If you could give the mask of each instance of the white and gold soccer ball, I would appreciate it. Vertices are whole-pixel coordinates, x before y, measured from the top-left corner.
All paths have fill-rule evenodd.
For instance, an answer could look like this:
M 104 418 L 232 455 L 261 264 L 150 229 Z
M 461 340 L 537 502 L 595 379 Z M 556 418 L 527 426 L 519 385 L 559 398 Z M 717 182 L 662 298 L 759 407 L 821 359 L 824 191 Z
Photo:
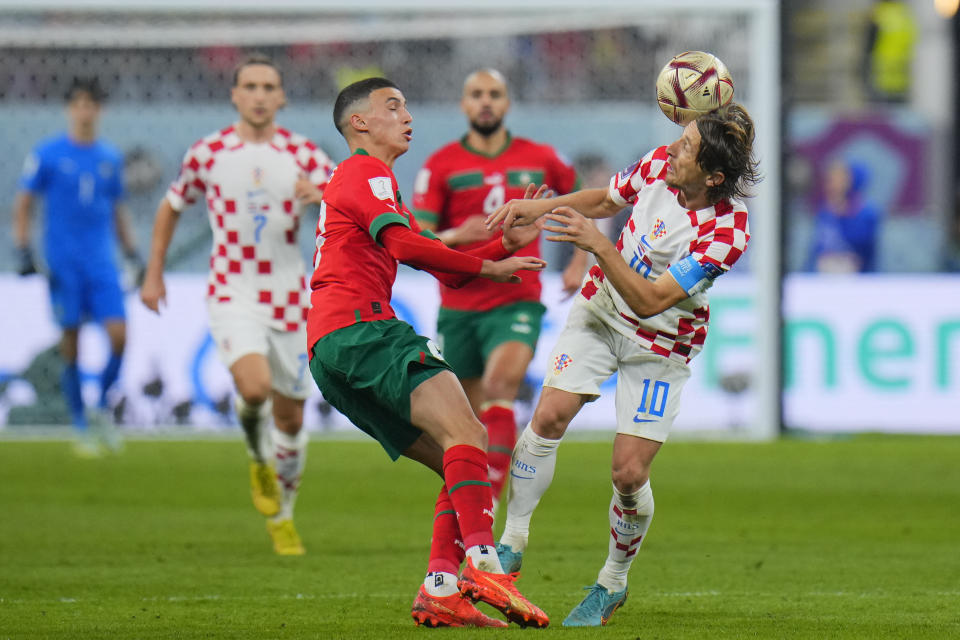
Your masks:
M 733 97 L 734 87 L 732 77 L 723 62 L 713 54 L 699 51 L 687 51 L 672 58 L 659 73 L 656 84 L 658 106 L 671 121 L 681 125 L 685 125 L 700 115 L 716 109 L 729 103 Z

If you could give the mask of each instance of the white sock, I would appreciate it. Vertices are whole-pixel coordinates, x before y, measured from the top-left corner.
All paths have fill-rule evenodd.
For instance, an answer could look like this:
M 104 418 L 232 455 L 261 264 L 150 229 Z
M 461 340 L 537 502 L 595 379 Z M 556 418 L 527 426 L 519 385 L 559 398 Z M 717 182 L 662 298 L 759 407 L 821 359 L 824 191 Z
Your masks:
M 275 521 L 292 519 L 294 506 L 300 482 L 305 465 L 307 452 L 308 434 L 306 429 L 302 428 L 295 437 L 273 428 L 272 433 L 274 456 L 274 461 L 278 484 L 281 490 L 281 509 L 274 518 Z
M 426 575 L 423 583 L 426 591 L 430 595 L 436 597 L 446 597 L 460 592 L 457 586 L 457 576 L 453 574 L 445 572 L 431 572 Z
M 527 546 L 532 515 L 540 500 L 550 485 L 555 471 L 557 450 L 560 439 L 552 440 L 537 435 L 528 424 L 518 438 L 511 460 L 511 476 L 509 486 L 506 523 L 500 542 L 511 546 L 514 551 L 522 552 Z
M 466 557 L 472 560 L 475 568 L 483 571 L 495 573 L 504 573 L 494 546 L 482 545 L 474 545 L 466 549 Z
M 273 403 L 270 399 L 259 405 L 251 405 L 246 403 L 241 396 L 237 395 L 235 399 L 235 409 L 238 420 L 245 434 L 245 441 L 250 458 L 258 463 L 262 463 L 269 459 L 271 455 L 270 431 L 264 426 L 269 422 Z
M 609 510 L 609 521 L 611 528 L 611 536 L 608 547 L 608 556 L 604 566 L 599 573 L 597 582 L 611 591 L 621 591 L 627 587 L 627 575 L 632 562 L 649 528 L 654 512 L 654 499 L 649 480 L 634 493 L 626 494 L 619 492 L 615 486 Z

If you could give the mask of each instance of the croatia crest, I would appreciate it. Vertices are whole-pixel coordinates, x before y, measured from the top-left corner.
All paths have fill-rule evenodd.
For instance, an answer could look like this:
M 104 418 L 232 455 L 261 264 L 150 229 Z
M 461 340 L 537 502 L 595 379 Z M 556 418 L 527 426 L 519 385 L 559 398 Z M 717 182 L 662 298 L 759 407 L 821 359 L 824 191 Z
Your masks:
M 560 374 L 568 365 L 572 363 L 572 359 L 569 355 L 564 353 L 556 357 L 554 363 L 554 374 Z
M 654 239 L 659 239 L 663 237 L 666 233 L 666 229 L 665 224 L 663 220 L 658 218 L 655 222 L 651 234 Z

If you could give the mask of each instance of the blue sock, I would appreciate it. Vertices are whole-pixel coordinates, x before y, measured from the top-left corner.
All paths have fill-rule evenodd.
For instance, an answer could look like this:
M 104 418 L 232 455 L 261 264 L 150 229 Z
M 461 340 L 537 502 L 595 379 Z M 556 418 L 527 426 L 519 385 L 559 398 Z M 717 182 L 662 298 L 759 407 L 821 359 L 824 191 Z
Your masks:
M 61 376 L 61 385 L 70 412 L 73 425 L 80 430 L 86 430 L 88 425 L 84 411 L 79 370 L 76 362 L 65 363 L 64 369 Z
M 120 353 L 111 353 L 109 360 L 101 375 L 101 393 L 99 405 L 101 409 L 107 408 L 107 393 L 119 377 L 119 372 L 122 360 L 122 352 Z

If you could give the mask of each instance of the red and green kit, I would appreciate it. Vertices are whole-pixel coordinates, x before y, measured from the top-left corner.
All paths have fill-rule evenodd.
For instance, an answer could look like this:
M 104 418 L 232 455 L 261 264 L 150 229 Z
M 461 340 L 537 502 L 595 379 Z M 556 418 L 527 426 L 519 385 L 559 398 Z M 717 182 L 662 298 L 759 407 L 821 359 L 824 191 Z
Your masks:
M 522 198 L 528 183 L 545 184 L 561 195 L 578 189 L 577 175 L 572 165 L 550 146 L 508 135 L 507 143 L 498 152 L 488 155 L 470 147 L 465 138 L 439 149 L 427 161 L 417 177 L 414 188 L 413 211 L 418 220 L 436 225 L 438 231 L 458 227 L 470 216 L 485 216 L 495 211 L 508 200 Z M 458 289 L 441 286 L 441 305 L 447 309 L 483 311 L 519 301 L 539 301 L 541 289 L 539 273 L 531 271 L 519 272 L 523 284 L 512 286 L 502 286 L 486 279 L 477 279 Z M 539 244 L 535 242 L 517 252 L 518 256 L 540 256 Z M 484 242 L 457 247 L 467 251 Z

